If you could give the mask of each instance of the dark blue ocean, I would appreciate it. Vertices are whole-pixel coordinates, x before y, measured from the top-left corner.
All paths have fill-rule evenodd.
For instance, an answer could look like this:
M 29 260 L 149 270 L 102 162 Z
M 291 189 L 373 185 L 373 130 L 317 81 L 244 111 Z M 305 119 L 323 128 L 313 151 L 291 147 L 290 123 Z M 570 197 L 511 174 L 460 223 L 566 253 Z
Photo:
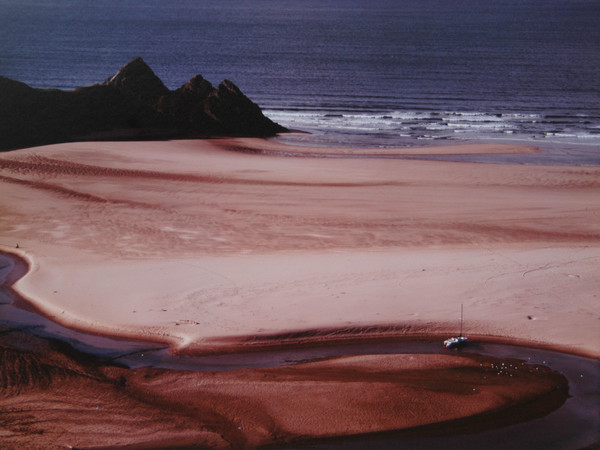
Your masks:
M 286 127 L 312 132 L 310 136 L 286 138 L 290 141 L 307 144 L 385 146 L 425 145 L 466 141 L 529 142 L 549 150 L 545 162 L 554 163 L 600 164 L 600 1 L 596 0 L 217 0 L 53 0 L 0 0 L 0 75 L 19 80 L 34 87 L 68 89 L 103 81 L 134 57 L 141 55 L 170 89 L 177 88 L 198 72 L 215 85 L 224 78 L 231 79 L 273 119 Z

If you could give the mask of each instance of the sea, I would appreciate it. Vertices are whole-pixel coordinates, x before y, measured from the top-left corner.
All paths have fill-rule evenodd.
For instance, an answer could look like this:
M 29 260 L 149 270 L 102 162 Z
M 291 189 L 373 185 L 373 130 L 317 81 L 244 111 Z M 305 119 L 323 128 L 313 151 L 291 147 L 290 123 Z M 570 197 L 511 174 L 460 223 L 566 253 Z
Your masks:
M 103 81 L 136 56 L 141 56 L 170 89 L 175 89 L 198 73 L 215 85 L 229 78 L 273 120 L 289 128 L 306 132 L 278 138 L 298 145 L 359 146 L 367 148 L 412 147 L 470 142 L 513 142 L 540 146 L 544 154 L 504 157 L 468 157 L 493 162 L 600 165 L 600 0 L 301 0 L 0 0 L 0 75 L 26 83 L 32 87 L 68 90 Z

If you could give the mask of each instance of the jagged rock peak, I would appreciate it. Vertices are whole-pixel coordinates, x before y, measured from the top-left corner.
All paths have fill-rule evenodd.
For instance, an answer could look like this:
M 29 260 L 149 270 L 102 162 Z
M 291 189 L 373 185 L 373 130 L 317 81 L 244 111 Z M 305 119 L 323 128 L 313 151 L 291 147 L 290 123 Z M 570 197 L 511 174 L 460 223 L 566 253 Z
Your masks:
M 234 93 L 238 95 L 242 94 L 241 90 L 231 81 L 227 79 L 224 79 L 219 85 L 219 90 L 226 90 Z
M 10 149 L 84 140 L 160 139 L 193 138 L 213 136 L 271 136 L 287 130 L 264 116 L 259 106 L 246 97 L 231 81 L 225 80 L 216 88 L 198 74 L 178 90 L 170 91 L 141 58 L 135 58 L 102 84 L 96 84 L 71 91 L 36 89 L 14 80 L 0 77 L 0 151 Z
M 184 85 L 179 90 L 186 92 L 191 92 L 201 97 L 205 97 L 209 95 L 214 89 L 211 83 L 206 80 L 200 75 L 195 75 Z
M 214 92 L 214 96 L 224 101 L 230 101 L 241 102 L 245 104 L 250 103 L 254 104 L 231 80 L 225 79 L 219 84 L 217 88 Z
M 169 90 L 144 61 L 141 57 L 137 57 L 122 67 L 118 72 L 103 83 L 105 85 L 114 87 L 122 91 L 130 93 L 142 100 L 154 101 L 163 95 L 167 94 Z

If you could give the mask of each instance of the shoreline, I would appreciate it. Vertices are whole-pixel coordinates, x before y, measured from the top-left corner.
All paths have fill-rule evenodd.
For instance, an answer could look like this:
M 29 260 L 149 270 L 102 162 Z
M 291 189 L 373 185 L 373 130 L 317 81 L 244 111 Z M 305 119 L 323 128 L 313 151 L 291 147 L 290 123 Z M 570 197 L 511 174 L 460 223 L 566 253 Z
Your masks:
M 546 153 L 536 145 L 521 143 L 484 143 L 462 142 L 448 143 L 444 145 L 429 145 L 405 147 L 375 148 L 304 145 L 278 142 L 276 137 L 260 141 L 254 138 L 229 138 L 225 140 L 232 143 L 222 146 L 228 150 L 254 154 L 284 157 L 313 157 L 317 158 L 340 157 L 364 157 L 368 158 L 389 157 L 401 157 L 475 155 L 532 154 Z M 295 133 L 285 133 L 277 137 L 293 136 Z

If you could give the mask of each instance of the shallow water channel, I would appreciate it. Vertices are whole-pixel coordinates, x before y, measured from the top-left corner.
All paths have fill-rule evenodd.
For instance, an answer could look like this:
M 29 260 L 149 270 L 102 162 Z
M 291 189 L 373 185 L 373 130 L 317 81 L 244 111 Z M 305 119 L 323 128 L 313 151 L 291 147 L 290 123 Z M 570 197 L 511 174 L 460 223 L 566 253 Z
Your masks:
M 600 443 L 600 361 L 564 353 L 519 346 L 474 342 L 462 351 L 501 358 L 519 359 L 527 363 L 545 365 L 563 374 L 568 380 L 570 397 L 563 406 L 544 417 L 527 422 L 469 434 L 450 434 L 433 437 L 408 437 L 392 433 L 359 438 L 338 439 L 312 444 L 286 446 L 277 448 L 348 449 L 377 448 L 382 449 L 499 449 L 516 448 L 539 449 L 573 449 L 596 448 Z M 214 371 L 287 365 L 346 355 L 409 353 L 447 353 L 440 343 L 402 342 L 322 345 L 310 347 L 207 356 L 178 356 L 170 354 L 167 347 L 141 341 L 103 337 L 68 329 L 38 314 L 19 308 L 13 303 L 10 292 L 0 287 L 0 327 L 25 331 L 40 337 L 56 339 L 66 342 L 76 349 L 132 368 L 151 367 L 178 370 Z M 11 267 L 0 254 L 0 284 Z

